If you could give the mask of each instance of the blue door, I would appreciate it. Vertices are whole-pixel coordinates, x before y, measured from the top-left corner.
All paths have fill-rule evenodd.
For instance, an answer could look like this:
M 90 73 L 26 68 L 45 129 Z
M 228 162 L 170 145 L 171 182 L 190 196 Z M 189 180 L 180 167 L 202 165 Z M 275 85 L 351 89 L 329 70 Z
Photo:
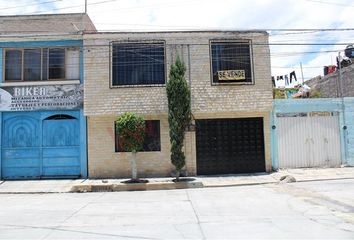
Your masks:
M 41 174 L 41 128 L 38 120 L 39 114 L 35 112 L 31 113 L 25 113 L 17 114 L 5 113 L 3 114 L 2 147 L 2 174 L 3 178 L 38 178 Z
M 69 115 L 54 115 L 43 120 L 42 155 L 42 173 L 43 177 L 53 177 L 76 176 L 80 175 L 80 156 L 79 133 L 79 120 Z
M 80 125 L 77 113 L 70 114 L 52 114 L 44 112 L 22 112 L 20 113 L 3 113 L 2 144 L 2 178 L 7 179 L 42 178 L 58 178 L 79 177 L 81 173 L 80 160 Z

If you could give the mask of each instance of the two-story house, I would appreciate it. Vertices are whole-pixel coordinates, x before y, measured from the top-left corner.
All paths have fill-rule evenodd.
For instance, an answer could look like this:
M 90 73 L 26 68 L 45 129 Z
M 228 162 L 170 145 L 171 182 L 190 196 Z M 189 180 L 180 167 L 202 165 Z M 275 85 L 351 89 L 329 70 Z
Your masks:
M 146 133 L 143 151 L 138 153 L 138 173 L 141 177 L 158 176 L 169 176 L 174 168 L 170 162 L 170 150 L 166 86 L 170 66 L 179 55 L 187 67 L 186 78 L 191 90 L 191 102 L 193 117 L 193 122 L 185 136 L 184 151 L 186 155 L 186 169 L 190 175 L 245 173 L 271 171 L 269 119 L 272 106 L 272 88 L 270 68 L 270 57 L 267 33 L 262 31 L 194 31 L 190 32 L 142 32 L 102 33 L 85 34 L 84 39 L 85 52 L 84 57 L 85 93 L 84 97 L 85 113 L 88 122 L 88 153 L 89 177 L 130 177 L 129 154 L 122 151 L 115 129 L 115 121 L 119 115 L 125 112 L 132 112 L 144 115 L 146 122 Z
M 0 144 L 1 148 L 0 159 L 0 179 L 59 178 L 87 177 L 86 141 L 86 119 L 83 113 L 83 45 L 82 34 L 86 31 L 95 32 L 95 28 L 87 14 L 52 14 L 50 15 L 7 16 L 0 17 L 0 124 Z

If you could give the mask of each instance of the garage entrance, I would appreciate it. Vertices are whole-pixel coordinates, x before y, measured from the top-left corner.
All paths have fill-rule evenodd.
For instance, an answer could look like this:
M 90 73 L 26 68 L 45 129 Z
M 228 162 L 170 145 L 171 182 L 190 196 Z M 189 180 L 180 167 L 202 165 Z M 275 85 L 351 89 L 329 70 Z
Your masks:
M 293 168 L 316 167 L 339 167 L 341 163 L 340 132 L 338 113 L 334 112 L 307 112 L 305 113 L 287 113 L 277 114 L 278 144 L 278 152 L 279 168 Z
M 9 113 L 3 113 L 2 132 L 2 165 L 1 169 L 3 179 L 10 179 L 45 178 L 66 178 L 79 177 L 81 172 L 80 165 L 80 140 L 79 112 L 57 112 L 53 113 L 43 112 L 31 112 Z
M 263 118 L 240 118 L 238 119 L 210 119 L 196 120 L 196 138 L 197 160 L 197 175 L 226 174 L 265 172 L 265 167 L 264 134 L 263 129 Z

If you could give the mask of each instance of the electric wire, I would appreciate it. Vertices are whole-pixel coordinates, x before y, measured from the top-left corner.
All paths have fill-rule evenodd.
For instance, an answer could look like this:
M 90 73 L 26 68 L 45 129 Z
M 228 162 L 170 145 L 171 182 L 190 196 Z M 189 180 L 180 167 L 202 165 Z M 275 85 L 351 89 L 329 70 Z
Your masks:
M 43 10 L 31 12 L 30 14 L 34 14 L 50 12 L 61 10 L 76 8 L 84 7 L 84 4 L 79 4 L 81 5 L 70 6 L 57 8 L 50 10 Z M 119 1 L 117 0 L 107 0 L 103 1 L 91 3 L 86 4 L 88 5 L 93 5 L 106 4 L 104 3 Z
M 8 7 L 0 8 L 0 12 L 1 11 L 12 9 L 21 8 L 32 6 L 42 5 L 51 3 L 63 1 L 64 0 L 51 0 L 53 1 L 48 1 L 36 3 L 23 5 L 14 6 Z
M 348 4 L 343 4 L 336 2 L 332 2 L 317 0 L 304 0 L 308 2 L 318 3 L 332 5 L 343 7 L 354 7 L 354 5 Z

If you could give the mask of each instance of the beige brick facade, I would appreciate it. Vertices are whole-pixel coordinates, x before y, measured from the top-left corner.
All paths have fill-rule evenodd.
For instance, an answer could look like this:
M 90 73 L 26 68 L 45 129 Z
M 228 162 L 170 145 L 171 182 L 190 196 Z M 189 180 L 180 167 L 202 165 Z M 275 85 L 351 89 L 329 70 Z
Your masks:
M 103 116 L 99 117 L 95 116 L 93 117 L 88 117 L 88 140 L 89 172 L 89 176 L 95 178 L 103 177 L 107 178 L 114 177 L 131 177 L 130 164 L 130 160 L 131 154 L 123 152 L 115 152 L 115 145 L 114 122 L 117 116 Z M 145 120 L 160 120 L 161 142 L 161 152 L 137 152 L 137 158 L 138 176 L 143 177 L 170 176 L 173 167 L 170 162 L 170 144 L 169 139 L 167 115 L 161 115 L 152 117 L 146 116 Z M 195 165 L 195 141 L 194 132 L 188 132 L 186 135 L 186 142 L 184 151 L 187 157 L 187 162 L 186 167 L 189 173 L 193 175 L 196 173 Z
M 272 105 L 272 92 L 270 66 L 270 59 L 267 34 L 263 32 L 164 32 L 160 33 L 109 33 L 84 35 L 84 42 L 85 49 L 84 56 L 85 93 L 84 102 L 85 113 L 88 117 L 88 164 L 90 177 L 130 177 L 129 153 L 115 153 L 114 142 L 114 121 L 118 115 L 128 111 L 144 115 L 146 119 L 159 119 L 161 124 L 161 152 L 150 152 L 138 153 L 138 169 L 140 176 L 168 176 L 173 168 L 170 162 L 170 148 L 168 131 L 166 90 L 164 86 L 154 87 L 110 87 L 110 43 L 116 41 L 130 41 L 163 40 L 166 45 L 166 68 L 167 76 L 170 64 L 175 60 L 177 55 L 181 56 L 187 67 L 186 77 L 191 86 L 192 102 L 192 111 L 195 119 L 216 118 L 263 117 L 264 121 L 265 151 L 266 167 L 267 171 L 271 170 L 269 131 L 269 115 Z M 252 40 L 254 84 L 250 85 L 225 85 L 211 86 L 210 73 L 209 40 L 226 39 L 238 40 L 243 39 Z M 195 132 L 188 132 L 186 136 L 185 149 L 187 160 L 187 169 L 190 174 L 196 174 L 196 159 Z
M 88 117 L 88 156 L 89 162 L 88 166 L 89 176 L 92 178 L 110 178 L 119 177 L 123 178 L 131 176 L 130 167 L 130 153 L 121 153 L 115 152 L 115 144 L 114 123 L 116 116 L 98 116 Z M 145 119 L 150 120 L 160 120 L 161 134 L 161 152 L 139 152 L 137 156 L 138 176 L 143 177 L 170 176 L 173 167 L 170 161 L 170 144 L 169 139 L 167 115 L 162 115 L 158 116 L 146 116 Z M 269 112 L 242 112 L 230 113 L 201 114 L 197 116 L 199 119 L 218 118 L 232 118 L 255 117 L 263 117 L 264 125 L 266 170 L 271 172 L 270 143 L 269 116 Z M 196 175 L 196 147 L 195 132 L 187 132 L 185 137 L 184 152 L 186 156 L 186 169 L 189 175 Z

